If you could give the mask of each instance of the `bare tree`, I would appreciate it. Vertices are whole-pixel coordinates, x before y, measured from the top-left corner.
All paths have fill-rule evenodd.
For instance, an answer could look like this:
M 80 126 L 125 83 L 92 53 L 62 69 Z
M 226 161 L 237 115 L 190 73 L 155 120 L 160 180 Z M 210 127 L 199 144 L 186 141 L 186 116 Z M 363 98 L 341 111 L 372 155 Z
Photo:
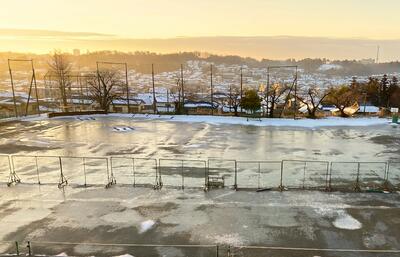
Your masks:
M 66 55 L 57 50 L 53 53 L 53 54 L 48 64 L 50 66 L 51 76 L 57 81 L 58 87 L 60 94 L 62 106 L 62 110 L 65 111 L 67 110 L 67 94 L 66 89 L 70 87 L 72 82 L 71 79 L 70 75 L 71 69 L 71 62 L 67 59 Z
M 241 96 L 240 91 L 239 89 L 235 87 L 235 88 L 230 87 L 229 93 L 228 96 L 228 103 L 231 109 L 232 108 L 234 111 L 234 116 L 238 116 L 238 109 L 240 105 L 241 99 L 240 100 Z
M 329 94 L 326 98 L 326 102 L 333 104 L 339 111 L 341 116 L 344 117 L 348 117 L 349 115 L 345 112 L 345 108 L 352 106 L 353 104 L 357 102 L 358 96 L 357 92 L 355 92 L 349 87 L 344 85 L 344 86 L 337 87 L 333 87 L 328 90 Z
M 266 107 L 269 108 L 269 117 L 272 118 L 274 117 L 274 111 L 276 106 L 281 98 L 290 88 L 288 85 L 279 83 L 274 83 L 270 88 L 269 93 L 268 91 L 269 101 L 269 106 Z
M 307 89 L 305 89 L 301 95 L 297 97 L 298 100 L 306 106 L 309 119 L 310 118 L 315 119 L 316 117 L 316 113 L 318 109 L 321 104 L 330 93 L 330 91 L 326 90 L 322 90 L 315 86 L 312 86 Z
M 92 80 L 88 81 L 90 93 L 89 97 L 90 97 L 92 101 L 96 103 L 101 109 L 107 112 L 110 106 L 114 100 L 120 98 L 120 95 L 116 89 L 123 86 L 124 84 L 120 79 L 117 72 L 111 71 L 100 71 Z

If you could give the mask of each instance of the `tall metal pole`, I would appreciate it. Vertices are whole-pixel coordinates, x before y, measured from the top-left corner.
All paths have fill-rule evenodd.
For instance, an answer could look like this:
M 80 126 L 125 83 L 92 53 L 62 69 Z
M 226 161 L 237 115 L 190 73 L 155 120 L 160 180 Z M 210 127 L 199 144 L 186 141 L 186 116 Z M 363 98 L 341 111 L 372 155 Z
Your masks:
M 16 101 L 14 85 L 13 80 L 12 72 L 10 63 L 10 59 L 8 59 L 8 64 L 10 77 L 12 90 L 13 99 L 14 107 L 15 117 L 18 117 Z
M 167 88 L 167 113 L 169 113 L 169 91 Z
M 128 72 L 127 63 L 125 63 L 125 73 L 126 85 L 127 103 L 128 109 L 128 113 L 130 113 L 130 98 L 129 91 Z
M 33 74 L 33 78 L 35 90 L 36 100 L 37 106 L 37 110 L 39 117 L 40 115 L 40 108 L 38 94 L 36 79 L 35 71 L 33 63 L 33 60 L 31 60 L 32 70 Z
M 157 111 L 156 102 L 155 89 L 154 74 L 154 64 L 152 64 L 152 81 L 153 97 L 153 111 L 155 115 Z
M 266 115 L 269 116 L 269 99 L 270 83 L 270 69 L 271 68 L 267 67 L 267 90 L 266 97 L 267 101 L 266 102 L 267 106 L 267 110 Z
M 243 96 L 243 71 L 242 73 L 243 69 L 241 66 L 240 71 L 240 102 L 241 103 Z M 241 104 L 240 103 L 240 108 L 240 109 L 242 113 L 242 108 Z
M 295 75 L 295 93 L 294 108 L 294 119 L 296 119 L 297 107 L 297 83 L 298 69 L 296 65 L 295 72 L 296 70 Z
M 211 63 L 210 68 L 210 81 L 211 97 L 211 105 L 212 115 L 214 114 L 214 110 L 213 95 L 213 66 Z
M 182 107 L 184 114 L 185 112 L 185 100 L 184 85 L 183 70 L 183 64 L 181 64 L 181 80 L 182 96 Z

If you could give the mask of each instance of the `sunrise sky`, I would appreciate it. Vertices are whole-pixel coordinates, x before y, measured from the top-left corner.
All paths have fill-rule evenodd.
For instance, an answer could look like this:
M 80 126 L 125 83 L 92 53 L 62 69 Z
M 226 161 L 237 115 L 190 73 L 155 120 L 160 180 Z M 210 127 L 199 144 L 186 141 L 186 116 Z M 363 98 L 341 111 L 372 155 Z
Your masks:
M 259 36 L 283 36 L 343 39 L 396 40 L 396 45 L 400 37 L 400 1 L 395 0 L 258 0 L 113 0 L 1 0 L 0 16 L 2 33 L 1 32 L 0 50 L 26 50 L 43 52 L 48 47 L 73 48 L 68 46 L 68 36 L 73 36 L 74 41 L 87 37 L 94 39 L 97 35 L 85 34 L 64 34 L 61 32 L 86 32 L 103 34 L 99 40 L 142 39 L 160 39 L 182 37 L 203 37 L 226 36 L 250 37 Z M 81 42 L 84 48 L 96 48 L 96 44 Z M 58 31 L 50 35 L 42 31 Z M 49 38 L 48 44 L 43 40 Z M 75 48 L 79 43 L 73 42 Z

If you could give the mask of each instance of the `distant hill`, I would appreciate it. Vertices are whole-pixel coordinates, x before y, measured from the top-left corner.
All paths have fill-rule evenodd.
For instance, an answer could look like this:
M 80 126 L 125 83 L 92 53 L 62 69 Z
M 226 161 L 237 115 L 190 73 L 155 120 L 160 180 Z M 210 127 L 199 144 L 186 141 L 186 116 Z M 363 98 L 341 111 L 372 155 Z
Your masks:
M 376 58 L 377 46 L 380 45 L 380 61 L 395 61 L 400 60 L 400 40 L 383 40 L 332 38 L 310 37 L 277 36 L 263 37 L 232 37 L 226 36 L 204 37 L 189 37 L 141 39 L 123 38 L 113 35 L 94 33 L 72 32 L 37 30 L 24 30 L 0 29 L 0 51 L 13 51 L 46 53 L 52 49 L 61 49 L 70 51 L 76 49 L 95 51 L 106 50 L 113 50 L 129 52 L 144 51 L 163 53 L 190 52 L 207 52 L 222 55 L 229 55 L 248 56 L 259 60 L 264 58 L 269 59 L 286 59 L 323 58 L 343 60 L 347 59 L 351 60 L 356 59 Z

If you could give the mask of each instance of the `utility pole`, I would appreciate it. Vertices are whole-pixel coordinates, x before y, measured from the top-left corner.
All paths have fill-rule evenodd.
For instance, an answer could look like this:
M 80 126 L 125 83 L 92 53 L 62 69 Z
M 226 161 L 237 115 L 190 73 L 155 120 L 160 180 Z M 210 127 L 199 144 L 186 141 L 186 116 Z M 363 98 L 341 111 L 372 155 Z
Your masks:
M 376 62 L 377 65 L 379 62 L 379 55 L 380 51 L 380 47 L 378 44 L 377 49 Z
M 182 105 L 183 113 L 185 113 L 185 100 L 184 85 L 183 70 L 183 64 L 181 64 L 181 81 L 182 97 Z
M 127 101 L 128 113 L 130 113 L 130 101 L 129 97 L 130 99 L 129 91 L 128 72 L 127 63 L 125 63 L 125 73 L 126 87 Z
M 243 71 L 242 73 L 243 69 L 241 66 L 240 70 L 240 104 L 241 102 L 243 97 Z M 242 113 L 242 108 L 241 103 L 240 105 L 240 110 Z
M 297 107 L 297 86 L 298 82 L 297 84 L 298 74 L 298 68 L 296 65 L 295 70 L 295 96 L 294 111 L 294 119 L 296 119 Z
M 167 113 L 169 113 L 169 91 L 167 88 Z
M 40 108 L 38 94 L 36 79 L 35 71 L 33 63 L 33 60 L 31 60 L 32 70 L 32 79 L 34 84 L 35 90 L 36 100 L 37 106 L 37 110 L 39 117 L 40 115 Z
M 232 97 L 233 99 L 232 92 L 232 85 L 230 85 L 229 88 L 229 110 L 231 113 L 232 109 Z
M 211 95 L 211 99 L 212 115 L 214 114 L 214 110 L 213 95 L 213 66 L 211 63 L 210 68 L 210 83 Z
M 153 111 L 155 115 L 157 111 L 156 101 L 155 90 L 154 74 L 154 64 L 152 64 L 152 81 L 153 97 Z
M 268 118 L 269 114 L 269 99 L 270 83 L 270 67 L 267 67 L 267 91 L 266 96 L 267 102 L 266 100 L 267 108 L 266 115 Z

